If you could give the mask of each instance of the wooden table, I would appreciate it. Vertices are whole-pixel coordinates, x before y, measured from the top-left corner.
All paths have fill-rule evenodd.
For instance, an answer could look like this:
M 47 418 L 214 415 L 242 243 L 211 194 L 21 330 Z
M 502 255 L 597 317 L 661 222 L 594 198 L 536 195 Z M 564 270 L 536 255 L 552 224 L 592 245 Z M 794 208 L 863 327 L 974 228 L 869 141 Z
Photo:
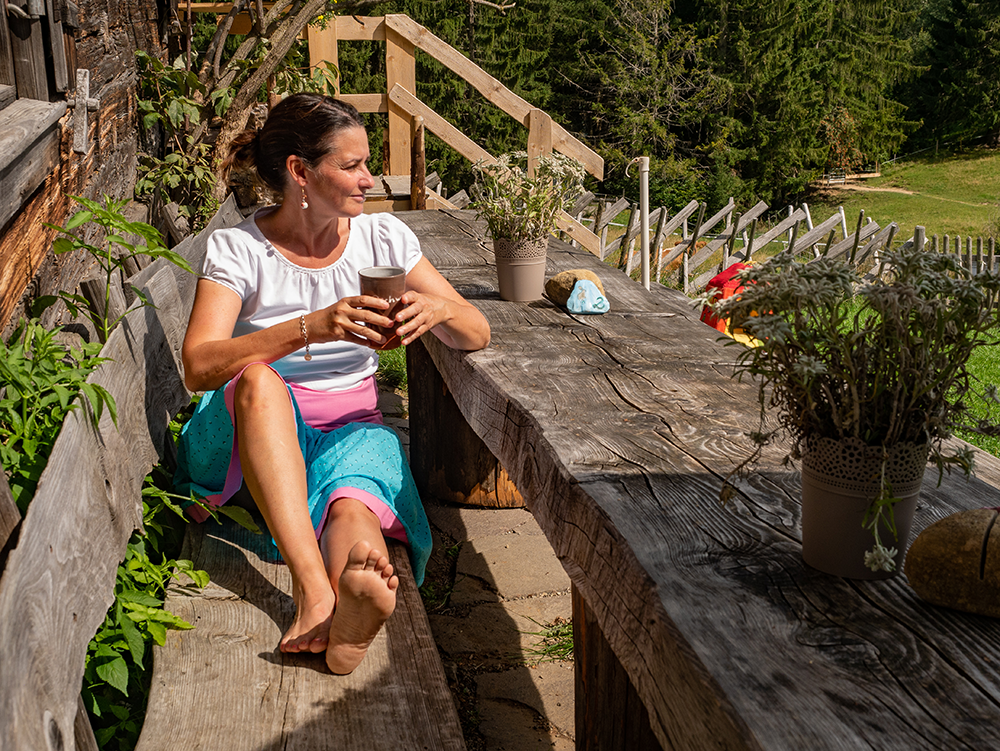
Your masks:
M 648 292 L 588 253 L 551 240 L 547 273 L 574 268 L 594 269 L 603 280 L 613 310 L 604 316 L 574 316 L 548 302 L 512 303 L 499 300 L 489 244 L 470 212 L 415 212 L 399 214 L 420 236 L 426 256 L 489 318 L 493 337 L 490 348 L 474 353 L 453 352 L 429 335 L 423 341 L 433 367 L 410 374 L 410 400 L 415 473 L 427 474 L 426 451 L 450 452 L 456 432 L 422 418 L 427 390 L 450 393 L 467 423 L 511 475 L 574 583 L 577 660 L 577 748 L 689 749 L 1000 749 L 1000 622 L 927 605 L 917 598 L 902 575 L 887 582 L 851 582 L 812 570 L 800 560 L 799 473 L 780 466 L 776 452 L 724 508 L 718 499 L 723 477 L 750 448 L 742 433 L 756 425 L 755 387 L 731 379 L 733 351 L 717 343 L 717 333 L 700 322 L 687 297 L 662 288 Z M 1000 504 L 1000 493 L 980 479 L 946 478 L 940 488 L 929 470 L 913 532 L 959 509 Z M 979 477 L 1000 484 L 999 462 L 983 457 Z

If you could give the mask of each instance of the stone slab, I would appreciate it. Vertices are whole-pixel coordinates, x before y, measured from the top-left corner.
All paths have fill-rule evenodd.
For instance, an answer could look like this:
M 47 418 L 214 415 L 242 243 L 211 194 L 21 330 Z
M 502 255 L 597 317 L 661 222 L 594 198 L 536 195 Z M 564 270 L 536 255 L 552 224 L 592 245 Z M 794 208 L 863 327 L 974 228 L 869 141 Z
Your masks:
M 519 703 L 531 708 L 567 737 L 573 737 L 575 719 L 574 710 L 574 669 L 572 663 L 560 662 L 546 662 L 532 667 L 520 667 L 500 672 L 483 674 L 477 677 L 477 695 L 481 701 L 490 700 L 505 700 Z
M 436 499 L 427 499 L 424 504 L 431 523 L 456 540 L 463 541 L 472 541 L 501 534 L 514 533 L 543 536 L 541 529 L 530 512 L 525 509 L 489 509 L 460 507 L 442 502 Z
M 544 536 L 512 533 L 479 538 L 463 544 L 457 562 L 457 573 L 480 579 L 504 599 L 513 599 L 544 593 L 567 592 L 570 588 L 570 579 L 563 569 Z

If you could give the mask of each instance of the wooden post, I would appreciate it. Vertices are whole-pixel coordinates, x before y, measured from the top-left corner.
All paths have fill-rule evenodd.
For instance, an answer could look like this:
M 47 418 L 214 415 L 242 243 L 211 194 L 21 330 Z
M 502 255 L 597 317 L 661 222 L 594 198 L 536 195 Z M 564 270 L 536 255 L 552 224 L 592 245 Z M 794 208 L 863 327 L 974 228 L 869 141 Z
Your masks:
M 984 263 L 983 240 L 982 236 L 978 236 L 976 244 L 976 274 L 982 273 L 984 267 Z
M 924 226 L 916 225 L 913 239 L 914 247 L 918 250 L 923 250 L 926 239 L 925 230 Z
M 936 234 L 934 234 L 931 239 L 931 248 L 932 252 L 937 253 L 939 252 L 939 236 Z
M 848 230 L 847 229 L 846 215 L 843 206 L 838 206 L 838 211 L 840 215 L 841 222 L 842 236 L 846 239 Z
M 307 26 L 307 39 L 309 51 L 309 60 L 310 68 L 317 68 L 323 63 L 329 63 L 336 72 L 335 91 L 334 96 L 340 96 L 341 82 L 339 68 L 338 45 L 336 26 L 336 17 L 331 17 L 325 29 L 312 25 Z
M 426 210 L 426 189 L 425 180 L 426 174 L 425 151 L 425 136 L 424 117 L 416 116 L 413 120 L 413 125 L 411 137 L 412 143 L 411 172 L 411 209 L 416 210 Z
M 529 111 L 527 125 L 529 132 L 527 146 L 528 162 L 527 169 L 529 177 L 534 177 L 537 161 L 540 156 L 552 153 L 552 122 L 550 117 L 540 109 L 534 108 Z
M 967 236 L 966 239 L 965 262 L 965 266 L 971 273 L 973 261 L 972 236 Z
M 744 264 L 750 264 L 752 260 L 753 243 L 755 234 L 757 220 L 755 217 L 751 223 L 748 236 L 745 242 Z
M 462 415 L 424 345 L 418 340 L 406 348 L 408 377 L 411 439 L 411 470 L 421 496 L 427 494 L 455 503 L 488 508 L 505 508 L 524 507 L 524 501 L 508 475 Z
M 988 256 L 987 267 L 990 273 L 995 272 L 995 238 L 991 237 L 988 240 Z
M 411 94 L 416 94 L 415 45 L 387 25 L 386 30 L 386 65 L 387 91 L 391 91 L 397 84 Z M 409 175 L 412 144 L 410 116 L 404 109 L 390 99 L 388 106 L 388 159 L 384 159 L 384 164 L 388 164 L 387 175 Z
M 572 615 L 574 646 L 576 751 L 661 751 L 661 747 L 651 728 L 648 713 L 631 681 L 576 587 L 572 587 Z
M 729 265 L 731 256 L 735 254 L 735 246 L 739 228 L 742 217 L 742 213 L 737 212 L 731 225 L 732 231 L 729 240 L 723 246 L 723 253 L 722 266 L 721 270 L 725 270 Z
M 660 212 L 654 237 L 652 248 L 652 252 L 651 265 L 653 261 L 655 257 L 655 267 L 657 271 L 657 281 L 659 281 L 662 270 L 660 265 L 661 253 L 661 247 L 664 237 L 664 229 L 670 214 L 665 206 L 660 208 Z
M 690 255 L 696 251 L 695 245 L 697 241 L 707 204 L 702 202 L 699 207 L 699 211 L 694 230 L 687 247 L 682 255 L 681 274 L 682 272 L 682 289 L 685 294 L 689 291 L 689 275 L 690 271 L 688 262 Z
M 943 243 L 941 252 L 944 254 L 948 254 L 950 249 L 950 235 L 946 233 L 943 237 Z
M 864 210 L 859 211 L 858 223 L 850 256 L 850 263 L 853 265 L 857 250 L 860 243 L 861 230 L 863 226 L 865 214 Z

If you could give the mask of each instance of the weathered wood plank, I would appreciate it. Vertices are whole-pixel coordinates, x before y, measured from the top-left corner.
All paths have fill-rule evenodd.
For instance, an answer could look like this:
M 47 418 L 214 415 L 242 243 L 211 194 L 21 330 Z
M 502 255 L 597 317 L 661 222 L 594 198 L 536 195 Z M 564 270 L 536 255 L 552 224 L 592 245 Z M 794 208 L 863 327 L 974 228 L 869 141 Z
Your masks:
M 13 498 L 6 475 L 0 466 L 0 572 L 3 571 L 10 550 L 16 542 L 16 536 L 15 532 L 21 520 L 21 515 Z
M 385 53 L 387 90 L 392 91 L 394 87 L 398 86 L 410 92 L 416 92 L 415 48 L 413 42 L 388 24 L 386 32 Z M 389 174 L 398 175 L 409 174 L 412 145 L 410 116 L 403 108 L 393 102 L 390 96 L 388 115 L 389 152 L 387 161 Z
M 363 751 L 377 748 L 461 750 L 465 748 L 457 715 L 404 547 L 393 542 L 389 554 L 400 576 L 396 609 L 358 669 L 349 676 L 334 676 L 326 669 L 322 655 L 282 655 L 276 645 L 294 616 L 290 574 L 263 537 L 252 535 L 227 520 L 221 527 L 211 522 L 189 529 L 187 555 L 212 578 L 204 592 L 194 592 L 172 583 L 165 606 L 197 627 L 191 631 L 169 633 L 166 645 L 154 651 L 155 668 L 148 713 L 136 751 L 150 751 L 199 748 L 255 751 L 292 748 L 329 748 Z
M 389 91 L 389 100 L 400 107 L 412 117 L 420 116 L 424 118 L 425 126 L 472 163 L 482 161 L 486 163 L 493 163 L 496 159 L 485 150 L 408 91 L 398 84 Z
M 0 226 L 4 225 L 21 207 L 26 199 L 45 179 L 59 162 L 60 133 L 58 125 L 59 118 L 66 112 L 65 104 L 20 99 L 0 112 Z
M 0 5 L 0 90 L 6 87 L 14 87 L 16 83 L 14 73 L 10 35 L 6 9 L 6 1 Z M 4 102 L 5 97 L 0 97 L 0 108 L 7 106 Z
M 511 474 L 649 713 L 651 727 L 663 748 L 878 748 L 882 749 L 989 748 L 1000 744 L 1000 622 L 925 605 L 907 586 L 903 576 L 884 582 L 849 582 L 808 569 L 801 560 L 798 473 L 781 467 L 782 446 L 769 448 L 758 473 L 739 485 L 738 496 L 723 508 L 717 499 L 724 477 L 751 448 L 743 433 L 754 426 L 757 412 L 754 384 L 731 379 L 733 352 L 715 341 L 718 334 L 697 321 L 681 295 L 660 289 L 628 306 L 612 303 L 612 314 L 576 318 L 553 306 L 504 303 L 487 294 L 473 300 L 492 323 L 493 344 L 479 353 L 455 353 L 427 338 L 425 345 L 466 420 Z M 445 248 L 442 274 L 463 282 L 487 274 L 478 240 L 466 233 L 477 225 L 440 212 L 436 230 L 429 219 L 402 214 L 423 240 L 427 256 L 437 264 L 437 248 Z M 957 509 L 1000 504 L 1000 492 L 980 481 L 947 476 L 939 489 L 929 473 L 915 524 L 916 531 Z M 553 240 L 548 269 L 591 267 L 613 291 L 638 284 Z M 984 477 L 1000 477 L 1000 462 L 983 455 Z M 468 248 L 464 269 L 457 265 L 459 245 Z
M 44 20 L 40 18 L 9 17 L 8 21 L 10 34 L 11 49 L 18 97 L 45 101 L 49 101 L 49 90 L 45 65 L 46 53 L 43 35 Z
M 0 748 L 55 748 L 55 740 L 72 738 L 87 645 L 113 599 L 115 573 L 129 537 L 141 520 L 140 490 L 142 479 L 162 452 L 169 420 L 189 398 L 180 374 L 180 347 L 191 302 L 183 303 L 177 279 L 187 273 L 160 261 L 148 268 L 159 267 L 144 285 L 157 308 L 135 309 L 110 336 L 102 354 L 110 359 L 89 378 L 112 393 L 119 409 L 117 430 L 105 412 L 97 431 L 79 410 L 70 414 L 58 438 L 0 582 L 0 717 Z M 190 248 L 194 256 L 203 251 L 208 232 L 220 224 L 218 217 Z

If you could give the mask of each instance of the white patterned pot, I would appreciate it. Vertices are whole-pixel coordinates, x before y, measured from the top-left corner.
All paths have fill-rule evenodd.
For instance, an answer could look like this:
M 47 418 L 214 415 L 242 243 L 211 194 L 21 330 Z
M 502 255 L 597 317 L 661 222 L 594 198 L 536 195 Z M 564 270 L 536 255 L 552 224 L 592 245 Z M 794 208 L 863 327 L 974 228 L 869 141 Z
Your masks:
M 894 496 L 900 499 L 892 505 L 897 535 L 882 523 L 878 530 L 884 547 L 897 549 L 894 571 L 873 571 L 865 565 L 865 553 L 874 548 L 874 535 L 862 526 L 866 511 L 879 490 L 883 451 L 881 447 L 867 446 L 858 439 L 837 440 L 822 438 L 810 440 L 802 460 L 802 555 L 807 564 L 826 573 L 853 579 L 882 579 L 892 577 L 901 569 L 928 456 L 928 446 L 909 443 L 890 446 L 885 471 Z
M 497 268 L 500 295 L 503 300 L 512 301 L 531 301 L 541 299 L 544 287 L 546 260 L 547 236 L 539 239 L 527 240 L 516 240 L 501 238 L 492 240 Z

